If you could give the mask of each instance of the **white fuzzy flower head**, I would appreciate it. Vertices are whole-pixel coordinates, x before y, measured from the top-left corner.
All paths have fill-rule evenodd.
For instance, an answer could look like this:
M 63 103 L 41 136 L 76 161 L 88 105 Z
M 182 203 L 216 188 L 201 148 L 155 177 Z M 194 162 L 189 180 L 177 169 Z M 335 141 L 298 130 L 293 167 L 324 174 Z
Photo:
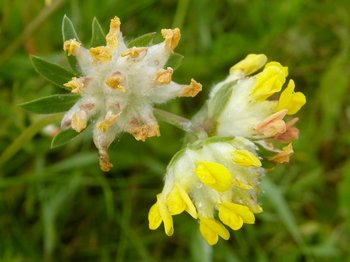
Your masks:
M 157 202 L 151 208 L 149 214 L 149 228 L 155 230 L 163 222 L 166 235 L 172 235 L 174 230 L 172 216 L 187 211 L 193 218 L 198 219 L 201 234 L 210 245 L 216 244 L 219 236 L 227 240 L 231 235 L 224 225 L 234 230 L 240 229 L 244 223 L 251 224 L 255 222 L 254 213 L 259 213 L 263 211 L 257 201 L 257 195 L 260 191 L 259 184 L 260 178 L 264 171 L 256 152 L 256 146 L 248 140 L 243 138 L 220 138 L 212 137 L 189 146 L 175 155 L 167 169 L 163 191 L 157 197 Z
M 116 17 L 111 20 L 109 32 L 106 36 L 106 45 L 87 49 L 74 39 L 64 41 L 64 50 L 70 55 L 75 56 L 82 71 L 83 76 L 75 78 L 64 85 L 73 93 L 80 94 L 81 98 L 65 115 L 61 124 L 63 129 L 71 128 L 78 132 L 84 130 L 89 123 L 93 124 L 93 140 L 100 153 L 100 166 L 103 171 L 108 171 L 112 166 L 107 152 L 110 145 L 118 134 L 122 132 L 130 133 L 137 140 L 145 141 L 148 137 L 159 136 L 160 134 L 158 123 L 153 113 L 153 105 L 163 103 L 176 97 L 194 97 L 201 89 L 201 85 L 192 79 L 189 85 L 178 84 L 172 81 L 173 68 L 164 66 L 180 40 L 180 32 L 179 28 L 171 29 L 164 29 L 160 32 L 165 40 L 161 43 L 145 47 L 127 47 L 120 31 L 120 19 Z

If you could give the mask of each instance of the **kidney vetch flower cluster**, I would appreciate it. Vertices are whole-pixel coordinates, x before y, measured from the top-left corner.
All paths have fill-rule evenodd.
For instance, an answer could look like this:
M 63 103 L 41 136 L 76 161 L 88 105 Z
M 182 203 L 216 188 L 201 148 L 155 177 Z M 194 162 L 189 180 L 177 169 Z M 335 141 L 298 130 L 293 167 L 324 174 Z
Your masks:
M 197 127 L 201 127 L 208 136 L 187 145 L 184 149 L 174 156 L 167 169 L 163 191 L 157 195 L 157 201 L 151 208 L 149 212 L 149 228 L 155 230 L 163 223 L 165 232 L 168 236 L 172 235 L 174 230 L 172 217 L 185 211 L 198 220 L 200 232 L 209 245 L 217 244 L 219 237 L 229 240 L 230 234 L 225 225 L 234 230 L 238 230 L 245 224 L 253 224 L 255 220 L 255 214 L 262 212 L 263 208 L 259 204 L 257 197 L 261 190 L 259 185 L 261 177 L 266 171 L 262 163 L 281 163 L 288 162 L 290 156 L 293 152 L 292 141 L 298 138 L 299 131 L 294 125 L 299 118 L 292 118 L 286 122 L 285 118 L 294 115 L 306 102 L 305 96 L 300 92 L 294 92 L 295 86 L 293 80 L 289 80 L 287 87 L 283 90 L 278 99 L 268 99 L 281 91 L 288 74 L 288 69 L 277 62 L 270 62 L 266 64 L 267 60 L 265 55 L 250 54 L 243 60 L 231 68 L 229 76 L 223 81 L 215 85 L 206 104 L 192 120 Z M 257 71 L 265 65 L 264 69 L 256 75 L 249 76 Z
M 205 104 L 191 120 L 163 111 L 162 119 L 179 127 L 187 132 L 184 148 L 175 154 L 167 167 L 163 190 L 156 197 L 156 201 L 150 209 L 148 214 L 149 228 L 155 230 L 163 224 L 166 235 L 170 236 L 174 234 L 173 216 L 185 212 L 198 221 L 200 233 L 210 246 L 216 244 L 220 237 L 226 240 L 230 239 L 230 232 L 227 228 L 238 230 L 245 224 L 255 224 L 255 215 L 263 211 L 258 199 L 260 188 L 260 182 L 267 169 L 276 164 L 288 162 L 293 152 L 292 142 L 298 138 L 300 132 L 295 125 L 299 119 L 295 115 L 306 102 L 304 94 L 296 91 L 293 79 L 287 82 L 288 68 L 275 61 L 267 62 L 267 57 L 262 54 L 249 54 L 246 58 L 231 67 L 229 75 L 213 87 Z M 105 38 L 105 45 L 86 48 L 75 38 L 66 40 L 63 47 L 69 56 L 75 56 L 82 76 L 75 76 L 63 85 L 73 93 L 80 95 L 78 100 L 74 100 L 61 121 L 61 130 L 72 129 L 79 133 L 90 126 L 92 130 L 93 140 L 99 152 L 100 166 L 102 171 L 109 171 L 112 167 L 108 154 L 108 148 L 118 135 L 126 131 L 140 141 L 160 135 L 159 127 L 155 114 L 154 105 L 164 103 L 176 97 L 194 97 L 203 87 L 192 78 L 189 84 L 182 85 L 171 81 L 174 69 L 166 64 L 180 41 L 180 32 L 178 28 L 160 30 L 164 41 L 156 44 L 143 46 L 129 46 L 124 41 L 120 28 L 120 19 L 114 16 L 110 23 L 109 31 Z

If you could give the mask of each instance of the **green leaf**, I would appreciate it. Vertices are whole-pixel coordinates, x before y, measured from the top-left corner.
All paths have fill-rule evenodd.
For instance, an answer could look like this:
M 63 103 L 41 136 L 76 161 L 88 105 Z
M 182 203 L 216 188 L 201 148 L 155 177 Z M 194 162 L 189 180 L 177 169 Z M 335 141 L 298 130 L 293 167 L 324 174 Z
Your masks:
M 49 62 L 41 58 L 36 56 L 32 56 L 31 59 L 33 66 L 37 72 L 43 76 L 46 79 L 52 83 L 58 86 L 63 88 L 63 84 L 66 83 L 72 79 L 75 75 L 71 72 L 55 64 Z
M 80 42 L 80 41 L 77 35 L 73 24 L 71 20 L 65 15 L 64 16 L 62 22 L 62 31 L 63 41 L 74 39 Z M 76 57 L 66 55 L 67 57 L 67 59 L 71 67 L 74 71 L 75 72 L 79 74 L 81 70 L 80 69 L 76 59 L 74 58 Z
M 130 47 L 139 46 L 148 46 L 154 43 L 153 42 L 153 41 L 156 36 L 157 33 L 156 32 L 152 32 L 140 36 L 129 42 L 128 45 L 129 49 Z
M 79 133 L 72 129 L 66 129 L 68 130 L 63 130 L 56 135 L 52 140 L 51 144 L 51 148 L 54 148 L 65 144 L 69 142 L 73 139 L 83 133 Z M 85 128 L 84 132 L 86 130 Z
M 54 95 L 46 97 L 41 98 L 21 104 L 20 106 L 29 111 L 40 114 L 46 114 L 64 112 L 70 109 L 77 101 L 80 97 L 79 95 L 71 94 L 61 94 L 59 95 Z
M 169 58 L 165 66 L 166 67 L 170 67 L 174 69 L 174 70 L 178 68 L 181 64 L 184 57 L 183 55 L 177 53 L 173 53 Z
M 231 96 L 232 90 L 235 83 L 233 82 L 229 82 L 225 84 L 216 92 L 216 93 L 213 98 L 209 100 L 208 107 L 208 114 L 210 118 L 212 118 L 216 119 L 226 106 L 226 105 L 229 100 Z
M 94 17 L 92 24 L 92 35 L 90 47 L 91 46 L 93 47 L 96 46 L 106 45 L 105 34 L 103 30 L 96 17 Z
M 66 41 L 71 39 L 75 39 L 75 40 L 80 42 L 80 41 L 77 35 L 73 24 L 71 20 L 65 15 L 64 16 L 62 22 L 62 31 L 63 41 Z

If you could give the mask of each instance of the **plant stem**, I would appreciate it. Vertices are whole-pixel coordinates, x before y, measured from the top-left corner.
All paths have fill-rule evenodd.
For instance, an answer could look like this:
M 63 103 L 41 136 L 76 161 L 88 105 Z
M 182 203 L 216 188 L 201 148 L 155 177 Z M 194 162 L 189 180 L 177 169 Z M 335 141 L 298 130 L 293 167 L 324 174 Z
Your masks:
M 190 120 L 181 116 L 162 110 L 163 109 L 154 108 L 154 112 L 156 116 L 157 117 L 161 120 L 179 128 L 186 132 L 187 134 L 186 133 L 187 142 L 194 141 L 200 139 L 207 138 L 208 134 L 206 129 L 204 125 L 194 123 Z
M 24 143 L 29 140 L 43 128 L 47 125 L 52 124 L 57 122 L 62 118 L 62 114 L 55 114 L 53 115 L 45 116 L 38 121 L 34 123 L 23 131 L 20 136 L 19 136 L 4 150 L 0 156 L 0 166 L 1 166 L 18 152 L 21 148 Z
M 165 122 L 175 126 L 185 131 L 186 132 L 198 132 L 189 119 L 185 118 L 169 112 L 162 110 L 163 109 L 154 108 L 154 112 L 156 116 L 157 117 L 161 120 Z

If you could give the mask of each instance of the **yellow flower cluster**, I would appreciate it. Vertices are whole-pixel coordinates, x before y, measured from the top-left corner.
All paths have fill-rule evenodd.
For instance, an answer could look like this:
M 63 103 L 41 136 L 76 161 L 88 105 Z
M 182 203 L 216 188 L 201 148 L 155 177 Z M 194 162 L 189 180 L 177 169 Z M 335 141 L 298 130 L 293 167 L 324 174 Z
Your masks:
M 243 138 L 224 138 L 218 139 L 209 138 L 194 148 L 188 147 L 175 157 L 167 170 L 165 185 L 162 193 L 157 195 L 157 201 L 151 208 L 149 212 L 149 228 L 153 230 L 164 224 L 165 233 L 169 236 L 173 235 L 174 230 L 172 217 L 185 211 L 191 215 L 194 219 L 198 219 L 200 232 L 209 245 L 215 245 L 220 237 L 226 240 L 231 236 L 225 225 L 234 230 L 240 229 L 244 223 L 252 225 L 255 221 L 254 213 L 258 213 L 263 210 L 257 203 L 256 196 L 259 191 L 259 178 L 262 173 L 261 163 L 256 154 L 254 144 Z
M 283 90 L 277 100 L 269 98 L 281 91 L 288 75 L 288 69 L 277 62 L 267 62 L 267 56 L 251 54 L 231 68 L 229 76 L 223 81 L 214 86 L 206 105 L 197 115 L 193 122 L 199 126 L 209 127 L 205 130 L 209 138 L 197 141 L 176 155 L 168 167 L 163 190 L 157 197 L 157 201 L 149 211 L 149 227 L 153 230 L 164 224 L 165 233 L 170 237 L 174 232 L 172 216 L 179 214 L 185 211 L 199 221 L 199 229 L 202 235 L 209 245 L 215 245 L 220 237 L 226 240 L 231 236 L 225 225 L 234 230 L 238 230 L 245 224 L 253 224 L 255 220 L 255 214 L 263 211 L 257 201 L 257 197 L 260 192 L 259 181 L 265 170 L 262 166 L 261 159 L 257 154 L 256 145 L 264 148 L 268 153 L 263 160 L 278 163 L 288 162 L 293 150 L 291 141 L 297 139 L 299 131 L 294 125 L 299 119 L 295 118 L 286 123 L 285 118 L 298 112 L 306 101 L 304 94 L 300 92 L 294 92 L 295 85 L 293 80 L 289 80 L 287 87 Z M 288 144 L 279 150 L 280 142 Z
M 211 133 L 218 136 L 240 136 L 251 139 L 258 140 L 271 150 L 278 154 L 282 154 L 286 157 L 272 157 L 271 159 L 278 163 L 288 162 L 290 156 L 293 152 L 291 141 L 298 139 L 299 131 L 294 125 L 298 120 L 298 118 L 293 118 L 288 121 L 284 119 L 297 113 L 306 102 L 305 94 L 298 92 L 294 92 L 295 84 L 293 80 L 289 80 L 287 87 L 282 90 L 288 75 L 288 68 L 283 66 L 277 62 L 267 62 L 267 57 L 262 54 L 251 54 L 231 68 L 229 77 L 214 87 L 208 102 L 209 108 L 215 108 L 219 106 L 216 98 L 220 93 L 220 91 L 228 86 L 230 91 L 228 100 L 225 105 L 220 105 L 223 109 L 218 116 L 210 115 L 207 117 L 215 122 L 215 129 Z M 289 143 L 288 147 L 282 149 L 274 148 L 273 142 Z M 280 92 L 279 99 L 270 99 Z M 261 69 L 263 67 L 262 71 L 252 75 Z

